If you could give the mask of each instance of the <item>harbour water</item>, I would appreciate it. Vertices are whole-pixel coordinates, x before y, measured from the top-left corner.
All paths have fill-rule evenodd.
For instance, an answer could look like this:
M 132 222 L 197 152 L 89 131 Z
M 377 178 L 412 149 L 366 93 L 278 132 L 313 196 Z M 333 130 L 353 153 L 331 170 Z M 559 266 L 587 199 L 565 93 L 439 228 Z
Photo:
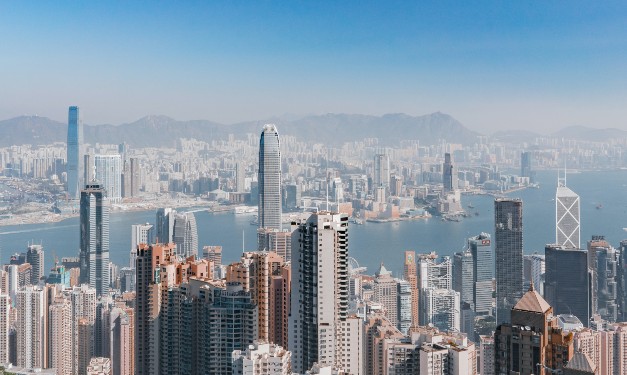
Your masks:
M 374 273 L 380 262 L 384 262 L 387 268 L 397 275 L 402 273 L 403 251 L 411 249 L 420 252 L 436 251 L 439 255 L 450 255 L 464 248 L 467 238 L 483 232 L 493 233 L 493 198 L 489 196 L 463 196 L 463 205 L 471 215 L 459 222 L 441 221 L 438 217 L 422 220 L 381 223 L 350 224 L 349 235 L 349 252 L 360 264 L 368 268 L 368 273 Z M 568 175 L 568 186 L 581 196 L 581 233 L 582 247 L 592 235 L 604 235 L 615 246 L 627 236 L 623 228 L 627 227 L 627 170 L 615 171 L 592 171 Z M 54 257 L 78 256 L 79 236 L 78 218 L 72 218 L 61 222 L 0 227 L 0 259 L 6 263 L 11 254 L 25 251 L 28 242 L 42 243 L 45 250 L 47 269 L 52 266 Z M 537 178 L 541 188 L 517 191 L 509 196 L 523 198 L 524 234 L 524 248 L 526 253 L 543 252 L 544 244 L 555 242 L 555 192 L 557 171 L 539 171 Z M 254 250 L 256 243 L 256 227 L 249 224 L 252 216 L 227 213 L 217 214 L 197 211 L 196 218 L 200 245 L 223 245 L 223 263 L 237 261 L 243 249 Z M 128 265 L 131 236 L 130 225 L 155 221 L 155 211 L 138 212 L 115 212 L 111 215 L 110 232 L 110 260 L 122 267 Z M 466 208 L 470 204 L 475 208 Z

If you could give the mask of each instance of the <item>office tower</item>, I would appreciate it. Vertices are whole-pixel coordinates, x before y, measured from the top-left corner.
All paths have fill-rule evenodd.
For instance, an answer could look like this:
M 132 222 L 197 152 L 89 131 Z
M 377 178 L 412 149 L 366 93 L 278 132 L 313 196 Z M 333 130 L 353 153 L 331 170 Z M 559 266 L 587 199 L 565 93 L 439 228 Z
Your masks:
M 291 373 L 290 369 L 291 365 L 291 352 L 286 350 L 282 347 L 273 343 L 260 342 L 256 342 L 244 350 L 235 350 L 232 355 L 233 359 L 233 375 L 263 375 L 268 374 L 287 375 Z
M 453 289 L 460 294 L 460 304 L 458 307 L 460 314 L 460 327 L 461 331 L 469 335 L 474 340 L 474 265 L 473 257 L 469 248 L 462 252 L 454 253 L 453 260 L 452 273 Z
M 68 122 L 67 149 L 67 190 L 69 198 L 74 199 L 78 199 L 83 182 L 80 175 L 83 171 L 82 162 L 83 157 L 82 153 L 83 141 L 83 126 L 79 108 L 80 107 L 72 106 L 69 107 Z
M 513 307 L 511 313 L 511 323 L 504 323 L 498 326 L 494 336 L 494 345 L 496 349 L 495 368 L 495 374 L 508 374 L 512 373 L 545 375 L 562 369 L 572 357 L 574 353 L 572 335 L 559 328 L 551 306 L 539 295 L 532 286 Z
M 9 294 L 2 293 L 0 296 L 0 363 L 4 364 L 9 363 L 9 348 L 10 350 L 9 341 L 9 336 L 11 325 L 11 300 Z
M 84 186 L 84 184 L 87 184 L 95 181 L 95 177 L 94 156 L 91 154 L 85 154 L 83 157 L 83 179 L 84 183 L 80 186 Z
M 70 273 L 63 264 L 55 263 L 55 266 L 51 270 L 46 282 L 49 284 L 61 284 L 68 288 L 70 287 Z
M 236 164 L 236 182 L 235 191 L 239 192 L 243 192 L 246 190 L 245 187 L 245 179 L 246 175 L 245 170 L 245 166 L 243 162 L 239 162 L 237 163 Z
M 185 258 L 192 256 L 198 256 L 198 235 L 195 217 L 193 213 L 175 214 L 174 224 L 173 241 L 176 245 L 177 254 Z
M 135 327 L 136 331 L 135 354 L 135 361 L 136 375 L 150 375 L 159 373 L 159 337 L 158 333 L 159 323 L 160 298 L 161 292 L 159 283 L 160 279 L 158 271 L 161 263 L 166 263 L 175 257 L 176 248 L 173 243 L 165 245 L 140 245 L 137 255 L 136 266 L 136 296 Z
M 479 361 L 479 369 L 478 373 L 482 375 L 495 375 L 494 363 L 495 359 L 495 353 L 494 338 L 493 336 L 481 335 L 480 338 Z
M 81 191 L 80 210 L 80 241 L 81 283 L 87 283 L 93 288 L 95 288 L 98 295 L 108 294 L 110 284 L 109 263 L 109 217 L 110 205 L 109 201 L 105 196 L 105 192 L 103 186 L 97 183 L 86 184 L 85 189 Z
M 474 282 L 473 293 L 473 303 L 475 311 L 475 315 L 492 315 L 492 298 L 494 271 L 494 254 L 491 248 L 491 238 L 489 234 L 485 233 L 479 235 L 468 239 L 468 246 L 473 258 L 473 278 Z
M 405 280 L 400 280 L 396 279 L 397 287 L 397 327 L 403 334 L 407 335 L 412 325 L 412 309 L 413 305 L 412 296 L 412 288 L 409 282 Z
M 44 269 L 45 265 L 44 260 L 44 251 L 42 245 L 30 244 L 27 249 L 26 255 L 27 261 L 31 266 L 32 270 L 30 283 L 33 285 L 37 285 L 44 275 Z
M 95 357 L 90 359 L 89 363 L 86 370 L 86 375 L 111 375 L 113 374 L 112 370 L 111 361 L 109 358 Z
M 539 293 L 544 296 L 545 291 L 544 289 L 544 285 L 546 269 L 546 264 L 545 255 L 537 254 L 529 255 L 530 259 L 530 282 L 533 282 L 534 286 Z
M 258 220 L 259 228 L 268 228 L 281 230 L 281 215 L 282 211 L 281 188 L 281 160 L 279 136 L 275 125 L 268 124 L 265 125 L 261 134 L 259 150 L 259 159 L 258 182 L 259 195 L 258 210 Z
M 111 359 L 112 375 L 119 375 L 134 374 L 134 346 L 135 336 L 133 308 L 128 308 L 114 307 L 110 313 L 110 355 Z
M 384 187 L 386 192 L 389 192 L 390 180 L 390 165 L 389 156 L 386 154 L 375 154 L 374 159 L 374 171 L 373 186 L 373 190 L 380 187 Z
M 593 236 L 592 240 L 588 241 L 588 267 L 592 270 L 593 276 L 592 282 L 591 303 L 593 307 L 593 312 L 597 312 L 603 320 L 610 322 L 617 322 L 619 315 L 619 297 L 617 293 L 619 284 L 618 276 L 617 272 L 620 264 L 620 253 L 605 240 L 604 236 Z
M 421 290 L 421 304 L 420 308 L 421 314 L 421 325 L 432 325 L 443 331 L 455 330 L 460 332 L 461 328 L 460 301 L 460 293 L 450 289 L 441 289 L 430 288 Z
M 127 292 L 135 292 L 135 274 L 136 276 L 135 268 L 124 267 L 120 271 L 120 290 L 122 293 Z
M 529 178 L 532 183 L 534 182 L 534 175 L 532 169 L 532 163 L 533 153 L 528 151 L 525 151 L 521 153 L 521 172 L 520 176 Z
M 114 203 L 121 201 L 121 162 L 120 155 L 95 155 L 94 160 L 95 180 L 100 183 L 106 193 L 107 198 Z
M 569 248 L 580 249 L 580 201 L 579 196 L 566 186 L 566 178 L 558 180 L 558 186 L 556 192 L 556 244 Z
M 445 153 L 445 160 L 443 166 L 443 176 L 442 174 L 443 188 L 444 192 L 451 192 L 457 189 L 458 185 L 457 179 L 458 179 L 456 170 L 454 167 L 451 154 L 449 153 Z
M 451 258 L 447 256 L 444 256 L 439 259 L 436 253 L 433 252 L 428 254 L 419 254 L 418 257 L 419 284 L 420 289 L 452 289 L 452 265 Z
M 391 273 L 384 266 L 382 262 L 379 269 L 375 274 L 375 277 L 373 285 L 373 289 L 374 293 L 373 300 L 383 305 L 384 311 L 387 318 L 393 325 L 397 326 L 398 322 L 398 315 L 397 302 L 398 304 L 397 284 L 396 280 L 392 277 Z
M 28 368 L 47 368 L 47 345 L 48 340 L 47 331 L 47 296 L 44 290 L 36 286 L 26 286 L 22 289 L 17 291 L 16 295 L 17 323 L 16 321 L 17 333 L 17 366 Z
M 72 358 L 74 340 L 72 327 L 74 323 L 72 313 L 72 305 L 69 299 L 59 296 L 49 308 L 49 355 L 50 367 L 57 369 L 56 375 L 73 375 L 72 369 L 73 357 Z
M 139 196 L 140 187 L 141 175 L 139 160 L 136 158 L 131 158 L 127 161 L 122 158 L 124 164 L 123 168 L 123 172 L 121 176 L 121 196 L 125 198 L 134 197 Z
M 156 243 L 164 244 L 173 243 L 174 223 L 176 211 L 171 208 L 159 208 L 156 212 Z
M 283 193 L 283 199 L 284 207 L 288 209 L 293 209 L 297 208 L 301 206 L 301 189 L 299 184 L 289 184 L 284 186 Z
M 587 251 L 580 250 L 569 248 L 559 245 L 546 245 L 545 252 L 546 271 L 544 284 L 545 296 L 546 300 L 553 308 L 555 314 L 573 314 L 586 326 L 588 326 L 591 318 L 590 281 L 590 273 L 588 269 L 587 258 Z
M 393 175 L 390 178 L 390 194 L 393 196 L 397 196 L 397 197 L 402 195 L 402 192 L 403 180 L 401 176 Z
M 293 246 L 291 305 L 295 307 L 291 310 L 289 322 L 289 347 L 293 354 L 293 371 L 301 373 L 310 369 L 314 362 L 322 366 L 337 365 L 336 354 L 341 353 L 343 334 L 340 330 L 342 322 L 346 320 L 348 312 L 348 216 L 344 214 L 322 213 L 313 213 L 307 220 L 301 219 L 292 235 L 292 248 Z
M 154 235 L 155 233 L 154 226 L 148 223 L 144 224 L 135 224 L 131 226 L 131 241 L 130 264 L 130 268 L 135 268 L 135 261 L 136 253 L 138 245 L 142 243 L 146 244 L 150 244 L 154 243 Z
M 521 298 L 523 291 L 523 222 L 522 199 L 499 198 L 495 200 L 495 253 L 497 316 L 497 324 L 510 321 L 511 310 L 517 300 Z
M 205 259 L 209 261 L 214 263 L 214 267 L 218 267 L 222 265 L 222 246 L 203 246 L 203 259 Z
M 407 280 L 410 285 L 411 291 L 412 310 L 411 314 L 412 320 L 412 327 L 417 327 L 419 324 L 419 296 L 418 277 L 415 253 L 414 251 L 405 251 L 404 256 L 404 279 Z

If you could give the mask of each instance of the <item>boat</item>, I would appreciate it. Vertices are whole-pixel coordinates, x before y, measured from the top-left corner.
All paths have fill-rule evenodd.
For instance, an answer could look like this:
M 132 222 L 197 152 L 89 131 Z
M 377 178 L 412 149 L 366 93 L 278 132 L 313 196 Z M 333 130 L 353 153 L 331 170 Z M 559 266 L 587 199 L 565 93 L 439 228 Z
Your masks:
M 597 204 L 596 207 L 597 210 L 603 208 L 603 205 L 601 204 Z
M 471 203 L 470 202 L 467 206 L 467 207 L 472 209 L 476 207 Z

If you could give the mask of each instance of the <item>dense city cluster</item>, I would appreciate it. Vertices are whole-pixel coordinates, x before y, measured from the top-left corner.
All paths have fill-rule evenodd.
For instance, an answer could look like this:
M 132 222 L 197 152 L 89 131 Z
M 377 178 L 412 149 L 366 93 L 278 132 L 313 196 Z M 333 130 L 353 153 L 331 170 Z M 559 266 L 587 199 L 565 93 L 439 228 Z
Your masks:
M 73 257 L 54 258 L 54 266 L 47 275 L 43 245 L 31 242 L 24 253 L 16 253 L 0 271 L 0 363 L 7 374 L 110 375 L 194 374 L 354 374 L 375 375 L 547 374 L 551 373 L 612 375 L 627 374 L 627 239 L 615 247 L 599 234 L 582 245 L 580 198 L 560 175 L 553 204 L 546 212 L 555 213 L 555 238 L 548 238 L 544 254 L 523 254 L 523 201 L 504 194 L 537 187 L 536 170 L 564 167 L 624 166 L 623 145 L 542 138 L 530 145 L 493 142 L 482 136 L 471 147 L 448 143 L 422 146 L 418 140 L 406 140 L 396 147 L 381 146 L 376 139 L 367 139 L 335 148 L 281 136 L 274 124 L 263 125 L 260 138 L 251 135 L 207 142 L 180 138 L 174 150 L 131 149 L 128 145 L 84 145 L 80 108 L 70 106 L 67 145 L 17 146 L 0 150 L 6 204 L 3 219 L 8 222 L 51 221 L 79 215 L 80 252 Z M 474 213 L 472 205 L 462 206 L 462 195 L 493 195 L 494 226 L 461 239 L 467 246 L 448 257 L 429 252 L 380 253 L 381 263 L 375 275 L 368 275 L 351 254 L 351 226 L 431 218 L 444 221 L 465 220 Z M 195 210 L 253 213 L 257 244 L 243 246 L 239 261 L 224 263 L 222 246 L 199 244 Z M 156 209 L 155 222 L 132 225 L 128 265 L 121 267 L 109 261 L 111 236 L 110 221 L 117 210 Z M 396 275 L 383 264 L 393 257 L 403 257 L 404 269 Z

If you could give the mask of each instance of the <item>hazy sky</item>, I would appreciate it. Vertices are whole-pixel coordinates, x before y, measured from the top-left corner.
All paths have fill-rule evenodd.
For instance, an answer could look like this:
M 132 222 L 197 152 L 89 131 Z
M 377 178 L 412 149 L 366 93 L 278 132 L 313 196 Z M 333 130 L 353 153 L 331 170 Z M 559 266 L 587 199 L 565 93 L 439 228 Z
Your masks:
M 131 122 L 148 114 L 164 114 L 181 120 L 206 119 L 229 123 L 291 113 L 301 115 L 334 112 L 376 114 L 399 112 L 418 115 L 439 111 L 450 114 L 472 129 L 489 132 L 502 128 L 522 128 L 545 132 L 573 124 L 627 129 L 627 2 L 602 1 L 465 1 L 327 1 L 120 1 L 0 1 L 0 120 L 24 114 L 37 114 L 66 122 L 68 105 L 81 105 L 86 124 Z

